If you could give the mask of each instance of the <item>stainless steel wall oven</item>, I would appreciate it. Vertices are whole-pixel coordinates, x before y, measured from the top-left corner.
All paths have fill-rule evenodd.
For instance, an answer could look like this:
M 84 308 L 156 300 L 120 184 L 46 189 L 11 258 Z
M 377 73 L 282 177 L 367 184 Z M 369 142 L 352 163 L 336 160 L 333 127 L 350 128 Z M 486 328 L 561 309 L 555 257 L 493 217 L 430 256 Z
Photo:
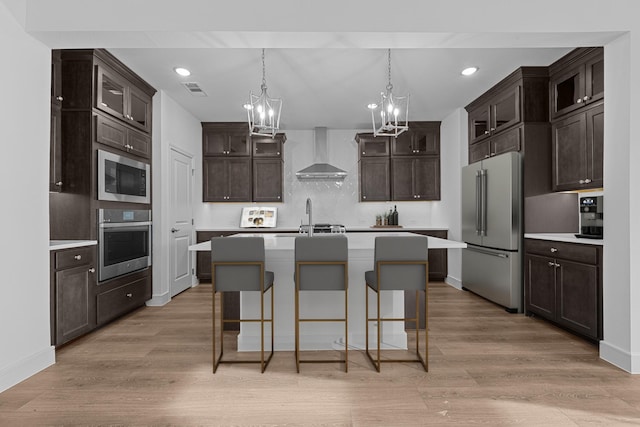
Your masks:
M 152 262 L 151 243 L 152 229 L 151 210 L 105 209 L 98 209 L 98 225 L 99 281 L 104 281 L 111 278 L 149 267 Z

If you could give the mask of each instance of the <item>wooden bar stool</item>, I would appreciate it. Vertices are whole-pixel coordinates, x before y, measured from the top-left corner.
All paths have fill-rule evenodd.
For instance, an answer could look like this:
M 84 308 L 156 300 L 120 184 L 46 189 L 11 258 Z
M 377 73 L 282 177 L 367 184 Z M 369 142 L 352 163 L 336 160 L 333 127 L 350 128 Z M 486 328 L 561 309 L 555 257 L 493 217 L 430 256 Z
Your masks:
M 274 307 L 274 272 L 265 271 L 265 260 L 264 239 L 260 237 L 213 237 L 211 241 L 213 304 L 213 374 L 220 363 L 260 363 L 263 374 L 273 355 L 274 349 L 274 329 L 273 325 Z M 259 322 L 261 330 L 261 355 L 260 360 L 223 360 L 223 323 L 242 323 L 244 322 Z M 255 291 L 260 292 L 260 319 L 223 319 L 223 293 L 233 291 Z M 215 311 L 216 307 L 215 296 L 216 292 L 220 292 L 220 321 L 221 325 L 220 344 L 220 355 L 216 356 L 216 320 Z M 271 351 L 268 357 L 265 361 L 264 340 L 264 326 L 267 322 L 271 324 Z M 271 289 L 271 318 L 265 318 L 265 293 Z
M 382 362 L 417 362 L 421 363 L 425 371 L 428 371 L 428 255 L 428 240 L 426 236 L 380 236 L 375 238 L 375 265 L 374 270 L 365 272 L 365 305 L 366 309 L 365 346 L 367 356 L 379 373 Z M 416 325 L 416 359 L 389 359 L 381 360 L 380 354 L 381 348 L 381 336 L 382 322 L 395 322 L 413 321 Z M 380 292 L 390 290 L 416 291 L 416 318 L 380 318 Z M 424 291 L 425 313 L 425 338 L 424 357 L 420 354 L 419 323 L 420 317 L 418 299 L 420 291 Z M 377 322 L 377 356 L 374 360 L 369 351 L 369 323 L 373 321 Z M 369 289 L 377 294 L 377 317 L 369 318 Z
M 345 364 L 345 372 L 348 372 L 348 247 L 346 235 L 331 235 L 316 237 L 296 237 L 295 242 L 295 353 L 297 373 L 300 373 L 300 363 L 327 363 L 336 362 Z M 345 355 L 344 360 L 300 360 L 300 324 L 304 322 L 344 322 L 345 340 Z M 301 291 L 334 291 L 337 290 L 344 290 L 344 318 L 300 318 L 300 308 L 299 299 Z

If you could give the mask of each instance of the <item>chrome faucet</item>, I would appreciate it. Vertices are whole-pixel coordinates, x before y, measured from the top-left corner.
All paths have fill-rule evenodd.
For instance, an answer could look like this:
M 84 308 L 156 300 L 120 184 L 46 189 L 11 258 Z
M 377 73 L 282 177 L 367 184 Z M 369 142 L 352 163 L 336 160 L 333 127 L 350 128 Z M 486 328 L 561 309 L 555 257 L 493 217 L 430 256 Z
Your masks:
M 313 236 L 312 212 L 312 203 L 310 198 L 307 198 L 306 203 L 306 212 L 308 215 L 308 236 L 311 237 Z

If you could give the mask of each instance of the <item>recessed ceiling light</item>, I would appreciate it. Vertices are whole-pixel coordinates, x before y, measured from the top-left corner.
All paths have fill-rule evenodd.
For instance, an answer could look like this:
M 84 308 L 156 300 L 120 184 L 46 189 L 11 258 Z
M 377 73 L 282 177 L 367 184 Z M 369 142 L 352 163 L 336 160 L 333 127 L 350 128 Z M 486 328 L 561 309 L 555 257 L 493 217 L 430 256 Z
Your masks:
M 192 75 L 191 74 L 191 73 L 188 69 L 180 67 L 176 67 L 175 69 L 174 67 L 174 71 L 181 76 L 185 76 L 184 77 Z
M 465 76 L 469 76 L 472 75 L 478 71 L 478 67 L 468 67 L 461 71 L 461 74 Z

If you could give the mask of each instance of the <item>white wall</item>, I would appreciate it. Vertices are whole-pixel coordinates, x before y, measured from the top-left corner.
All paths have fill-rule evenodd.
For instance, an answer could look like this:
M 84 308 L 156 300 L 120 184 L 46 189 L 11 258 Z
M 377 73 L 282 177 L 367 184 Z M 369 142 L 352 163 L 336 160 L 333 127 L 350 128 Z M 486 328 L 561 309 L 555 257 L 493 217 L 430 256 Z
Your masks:
M 48 182 L 49 159 L 50 73 L 50 50 L 26 34 L 1 2 L 0 4 L 0 51 L 2 58 L 0 81 L 4 82 L 3 100 L 0 104 L 0 141 L 2 148 L 0 159 L 0 181 L 2 200 L 0 219 L 3 228 L 0 246 L 1 295 L 0 300 L 0 392 L 55 362 L 55 355 L 50 343 L 49 319 Z
M 152 299 L 146 305 L 164 305 L 171 299 L 170 294 L 171 277 L 170 270 L 170 246 L 171 233 L 170 204 L 168 190 L 171 186 L 170 179 L 170 168 L 171 150 L 174 149 L 193 158 L 193 165 L 201 165 L 201 145 L 202 137 L 200 122 L 196 119 L 163 91 L 159 91 L 154 97 L 153 102 L 154 119 L 153 126 L 153 242 L 153 284 Z M 193 196 L 195 213 L 195 205 L 199 205 L 201 200 L 198 191 L 195 187 Z M 197 183 L 202 179 L 196 179 Z

